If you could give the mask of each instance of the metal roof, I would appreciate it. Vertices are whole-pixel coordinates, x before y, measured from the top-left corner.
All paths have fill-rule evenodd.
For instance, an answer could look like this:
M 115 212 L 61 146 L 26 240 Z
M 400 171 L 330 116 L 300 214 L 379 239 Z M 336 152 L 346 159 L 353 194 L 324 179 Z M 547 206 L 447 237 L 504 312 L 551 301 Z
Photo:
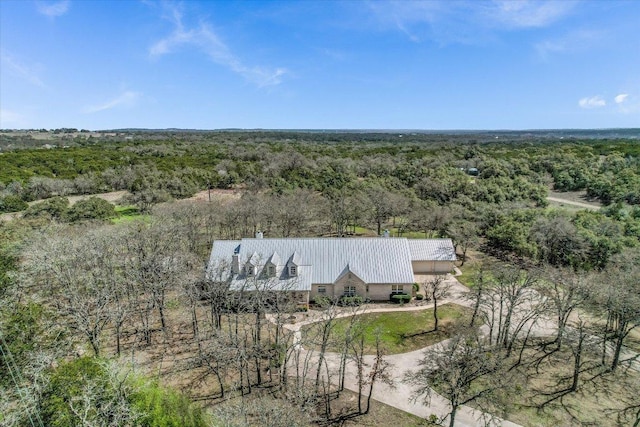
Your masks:
M 236 240 L 232 241 L 218 240 L 214 241 L 208 268 L 209 277 L 215 275 L 215 270 L 226 268 L 229 272 L 233 254 L 237 252 L 239 265 L 243 266 L 249 259 L 257 266 L 257 274 L 255 278 L 242 277 L 242 272 L 231 277 L 234 288 L 241 287 L 250 279 L 254 280 L 263 277 L 265 281 L 279 281 L 282 289 L 292 286 L 292 280 L 296 282 L 295 290 L 309 290 L 312 284 L 332 284 L 346 271 L 352 271 L 366 283 L 412 283 L 414 279 L 411 261 L 430 260 L 455 261 L 455 253 L 450 239 L 364 238 L 245 238 L 240 241 Z M 292 262 L 298 265 L 297 277 L 289 277 L 285 268 L 277 268 L 276 278 L 266 278 L 263 268 L 267 261 L 278 259 L 287 261 L 287 265 Z
M 456 259 L 455 251 L 451 239 L 407 239 L 411 255 L 411 261 L 455 261 Z

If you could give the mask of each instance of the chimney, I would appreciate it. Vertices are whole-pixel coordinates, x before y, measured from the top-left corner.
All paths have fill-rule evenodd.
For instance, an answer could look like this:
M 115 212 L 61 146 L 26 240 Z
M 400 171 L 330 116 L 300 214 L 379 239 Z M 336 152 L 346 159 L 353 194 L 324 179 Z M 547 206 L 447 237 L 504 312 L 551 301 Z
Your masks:
M 390 236 L 389 230 L 387 229 L 386 228 L 383 232 L 382 237 L 385 238 L 389 238 Z
M 255 235 L 255 238 L 258 239 L 262 239 L 263 237 L 263 232 L 259 231 L 257 231 Z
M 238 274 L 239 272 L 239 265 L 238 254 L 236 253 L 234 253 L 232 257 L 231 270 L 233 275 L 234 274 Z
M 232 256 L 231 270 L 232 274 L 239 274 L 240 271 L 239 266 L 239 258 L 240 246 L 239 246 L 234 249 L 234 252 Z

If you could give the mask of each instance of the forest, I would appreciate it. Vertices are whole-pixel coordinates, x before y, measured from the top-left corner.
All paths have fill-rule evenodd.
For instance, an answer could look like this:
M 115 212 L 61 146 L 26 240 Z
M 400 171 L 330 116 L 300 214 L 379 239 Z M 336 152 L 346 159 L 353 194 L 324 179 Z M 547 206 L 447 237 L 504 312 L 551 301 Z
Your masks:
M 640 425 L 640 149 L 636 132 L 609 137 L 586 133 L 502 132 L 419 133 L 363 132 L 223 131 L 212 132 L 123 130 L 99 133 L 66 129 L 58 131 L 0 132 L 0 425 L 105 426 L 199 426 L 452 425 L 468 408 L 522 425 Z M 459 281 L 468 288 L 458 311 L 437 303 L 455 297 L 440 275 L 415 285 L 413 305 L 424 307 L 432 317 L 387 321 L 382 328 L 364 314 L 368 306 L 320 299 L 306 313 L 283 298 L 259 292 L 238 296 L 203 275 L 212 240 L 251 237 L 260 230 L 268 237 L 343 237 L 380 235 L 386 229 L 396 238 L 452 238 L 458 257 Z M 447 401 L 447 412 L 416 417 L 371 400 L 373 390 L 406 386 L 414 391 L 405 397 L 428 408 L 436 393 Z M 422 348 L 427 337 L 431 346 L 411 372 L 400 372 L 389 361 L 396 352 Z M 548 200 L 549 195 L 579 197 L 591 210 Z M 414 321 L 415 328 L 392 339 L 383 331 Z M 294 331 L 290 323 L 316 316 L 315 326 Z M 123 196 L 115 201 L 95 196 L 115 191 Z M 345 386 L 345 379 L 357 385 L 354 391 Z

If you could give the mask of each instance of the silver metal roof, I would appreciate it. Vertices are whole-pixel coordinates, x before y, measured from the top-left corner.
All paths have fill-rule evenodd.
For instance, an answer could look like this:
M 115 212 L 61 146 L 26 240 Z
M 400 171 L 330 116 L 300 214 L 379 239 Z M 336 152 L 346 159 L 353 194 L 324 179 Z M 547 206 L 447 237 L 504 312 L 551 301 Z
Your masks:
M 237 252 L 240 270 L 249 260 L 258 267 L 256 278 L 243 277 L 241 272 L 232 278 L 233 287 L 243 286 L 249 279 L 253 280 L 263 278 L 270 281 L 276 279 L 281 282 L 281 288 L 286 289 L 292 285 L 292 280 L 296 282 L 295 290 L 309 290 L 312 284 L 332 284 L 347 271 L 353 272 L 366 283 L 412 283 L 414 279 L 411 261 L 426 260 L 456 260 L 451 239 L 364 238 L 246 238 L 239 241 L 218 240 L 214 242 L 207 272 L 211 278 L 219 270 L 225 268 L 230 271 L 232 255 Z M 263 268 L 268 261 L 279 260 L 276 278 L 266 278 Z M 281 262 L 298 264 L 297 277 L 290 278 Z
M 411 254 L 411 261 L 455 261 L 456 259 L 455 251 L 451 239 L 409 239 L 407 240 Z

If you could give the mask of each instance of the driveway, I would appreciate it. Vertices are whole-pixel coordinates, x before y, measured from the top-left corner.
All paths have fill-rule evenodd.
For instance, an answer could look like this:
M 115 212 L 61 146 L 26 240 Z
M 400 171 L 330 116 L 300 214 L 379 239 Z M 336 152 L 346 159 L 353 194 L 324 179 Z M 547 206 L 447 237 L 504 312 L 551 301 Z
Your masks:
M 375 384 L 372 395 L 373 399 L 420 417 L 426 418 L 433 414 L 441 418 L 446 418 L 450 411 L 449 401 L 434 391 L 429 402 L 412 402 L 413 388 L 401 381 L 404 376 L 416 370 L 426 350 L 431 347 L 427 347 L 415 351 L 385 356 L 384 359 L 391 365 L 389 371 L 393 376 L 393 387 L 379 382 Z M 294 332 L 294 348 L 298 355 L 297 360 L 302 361 L 309 358 L 307 366 L 318 366 L 318 352 L 304 349 L 302 344 L 301 327 L 323 320 L 324 312 L 311 310 L 302 320 L 286 324 L 285 328 Z M 487 420 L 492 420 L 492 425 L 508 427 L 517 427 L 518 424 L 498 418 L 466 406 L 458 408 L 455 425 L 459 427 L 487 426 Z M 469 307 L 473 305 L 472 301 L 464 296 L 470 291 L 452 275 L 448 275 L 446 280 L 450 286 L 449 298 L 440 300 L 439 304 L 453 303 Z M 417 305 L 395 306 L 361 306 L 356 309 L 358 314 L 381 312 L 426 310 L 433 306 L 429 303 L 421 303 Z M 531 336 L 552 336 L 556 330 L 555 322 L 550 319 L 540 318 L 531 327 Z M 329 381 L 337 385 L 341 354 L 326 352 L 325 361 L 332 376 Z M 345 377 L 345 388 L 358 393 L 357 369 L 354 362 L 348 362 Z M 633 370 L 640 370 L 640 362 L 638 354 L 624 350 L 623 359 L 637 357 L 629 364 Z M 355 309 L 343 309 L 331 314 L 335 318 L 351 316 Z M 376 357 L 368 355 L 363 357 L 365 362 L 365 378 Z M 531 305 L 543 297 L 534 290 L 530 290 L 529 300 Z M 315 372 L 313 368 L 310 374 L 315 378 Z M 267 315 L 271 322 L 276 320 Z M 362 392 L 367 395 L 368 387 Z M 289 371 L 295 373 L 295 368 Z
M 393 376 L 393 387 L 380 382 L 375 383 L 372 395 L 373 399 L 422 418 L 427 418 L 433 414 L 441 418 L 446 418 L 450 411 L 449 401 L 433 391 L 429 402 L 417 401 L 412 401 L 413 387 L 402 382 L 404 376 L 416 370 L 425 350 L 431 347 L 427 347 L 415 351 L 385 356 L 384 359 L 391 365 L 389 371 Z M 294 348 L 299 354 L 291 359 L 301 361 L 309 358 L 307 366 L 318 367 L 318 352 L 304 349 L 302 345 L 301 328 L 306 325 L 323 320 L 323 312 L 311 310 L 302 321 L 285 324 L 284 327 L 294 332 Z M 496 426 L 513 427 L 518 427 L 518 424 L 496 418 L 467 406 L 463 406 L 458 409 L 455 426 L 466 427 L 486 426 L 486 419 L 493 419 Z M 464 293 L 468 292 L 468 288 L 461 284 L 452 276 L 448 274 L 447 281 L 451 284 L 450 297 L 439 302 L 439 305 L 449 303 L 468 306 L 472 303 L 463 297 Z M 375 307 L 363 306 L 358 309 L 357 314 L 380 312 L 409 311 L 425 310 L 433 307 L 429 302 L 418 305 L 411 305 L 391 307 Z M 326 352 L 325 357 L 325 362 L 332 376 L 329 381 L 337 385 L 341 354 Z M 347 363 L 345 379 L 345 388 L 358 393 L 357 367 L 353 361 Z M 366 377 L 369 368 L 373 365 L 376 356 L 368 355 L 364 357 Z M 347 317 L 353 314 L 353 310 L 343 310 L 332 315 L 336 318 Z M 312 368 L 309 377 L 315 377 L 316 370 Z M 363 394 L 368 396 L 368 387 L 364 387 Z M 273 322 L 274 318 L 270 315 L 266 316 Z M 295 375 L 295 368 L 289 371 Z

